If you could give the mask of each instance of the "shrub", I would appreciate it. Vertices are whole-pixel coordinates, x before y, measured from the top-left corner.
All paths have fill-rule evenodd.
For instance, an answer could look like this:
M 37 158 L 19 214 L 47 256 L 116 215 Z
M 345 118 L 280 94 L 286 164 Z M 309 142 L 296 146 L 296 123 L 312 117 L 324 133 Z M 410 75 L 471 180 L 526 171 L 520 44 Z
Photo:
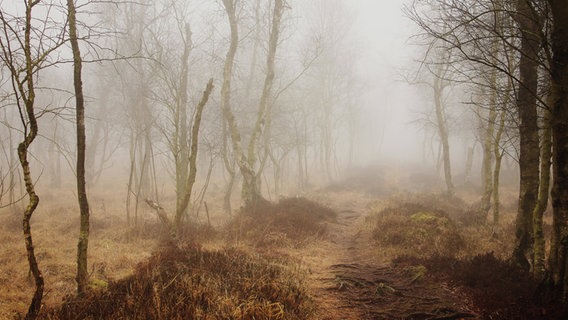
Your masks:
M 453 256 L 466 246 L 459 229 L 450 217 L 445 212 L 420 205 L 410 203 L 406 203 L 395 207 L 389 207 L 376 214 L 373 232 L 373 237 L 381 248 L 390 247 L 395 250 L 400 254 L 410 254 L 422 257 L 430 256 L 435 254 Z
M 301 245 L 307 243 L 315 237 L 320 237 L 326 234 L 327 227 L 326 223 L 335 221 L 337 215 L 335 211 L 327 207 L 302 197 L 296 198 L 287 198 L 281 199 L 278 203 L 262 202 L 253 210 L 246 208 L 241 209 L 237 216 L 232 220 L 228 226 L 229 235 L 232 241 L 237 241 L 244 240 L 256 247 L 271 246 Z
M 188 246 L 181 248 L 170 246 L 155 254 L 146 262 L 138 266 L 134 274 L 126 279 L 109 283 L 107 291 L 96 290 L 81 298 L 69 298 L 58 308 L 50 310 L 43 314 L 43 319 L 307 319 L 313 314 L 313 308 L 298 274 L 293 274 L 288 266 L 281 261 L 270 260 L 233 249 L 214 251 L 208 251 L 196 246 Z

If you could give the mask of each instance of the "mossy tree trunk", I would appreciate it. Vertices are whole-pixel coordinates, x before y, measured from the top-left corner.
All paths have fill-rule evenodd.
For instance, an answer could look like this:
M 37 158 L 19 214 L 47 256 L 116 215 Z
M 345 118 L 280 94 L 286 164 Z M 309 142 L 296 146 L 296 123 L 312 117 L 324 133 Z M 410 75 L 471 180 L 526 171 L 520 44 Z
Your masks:
M 48 17 L 43 21 L 35 19 L 32 14 L 35 6 L 41 1 L 25 1 L 25 17 L 12 17 L 6 16 L 0 10 L 0 27 L 3 35 L 0 39 L 0 59 L 5 69 L 9 72 L 16 105 L 18 109 L 22 126 L 23 140 L 18 144 L 17 151 L 19 162 L 22 169 L 25 189 L 28 197 L 28 202 L 24 209 L 22 223 L 25 247 L 29 268 L 35 282 L 35 291 L 24 319 L 36 319 L 40 313 L 44 289 L 44 279 L 36 258 L 30 223 L 33 215 L 39 203 L 39 197 L 36 192 L 29 161 L 30 147 L 38 135 L 38 124 L 35 112 L 35 106 L 36 92 L 35 83 L 37 76 L 45 61 L 49 59 L 52 52 L 63 44 L 62 38 L 38 39 L 32 39 L 37 34 L 33 24 L 46 27 Z
M 182 217 L 188 206 L 191 198 L 191 194 L 195 183 L 197 172 L 197 160 L 199 140 L 199 132 L 204 108 L 207 103 L 214 86 L 213 85 L 213 79 L 210 79 L 202 95 L 201 99 L 196 108 L 195 115 L 193 121 L 191 135 L 189 159 L 189 170 L 187 180 L 185 181 L 184 194 L 179 205 L 176 210 L 176 214 L 174 220 L 174 234 L 179 234 L 181 227 Z
M 521 36 L 521 46 L 519 66 L 520 78 L 517 95 L 517 108 L 519 116 L 519 138 L 520 142 L 519 155 L 520 180 L 519 201 L 516 223 L 516 240 L 513 255 L 513 262 L 527 270 L 531 267 L 528 258 L 533 245 L 533 213 L 538 196 L 540 155 L 537 116 L 538 61 L 538 56 L 540 48 L 539 27 L 538 17 L 534 15 L 535 11 L 529 0 L 517 0 L 517 22 Z
M 179 211 L 187 190 L 185 189 L 189 174 L 189 160 L 190 156 L 189 149 L 189 144 L 188 105 L 188 94 L 187 94 L 189 78 L 189 58 L 192 46 L 191 33 L 190 25 L 186 22 L 185 27 L 185 36 L 182 36 L 184 48 L 180 60 L 181 69 L 179 79 L 179 86 L 177 90 L 173 114 L 174 130 L 173 145 L 171 146 L 175 161 L 176 197 L 176 212 Z
M 87 256 L 89 232 L 89 207 L 86 189 L 85 168 L 86 141 L 85 126 L 85 108 L 82 81 L 82 62 L 77 33 L 76 12 L 74 0 L 67 0 L 69 34 L 73 55 L 73 64 L 74 68 L 73 72 L 74 84 L 76 119 L 77 147 L 76 180 L 77 178 L 77 193 L 80 211 L 80 229 L 77 253 L 77 274 L 76 278 L 78 295 L 82 295 L 87 291 L 88 271 L 88 263 Z

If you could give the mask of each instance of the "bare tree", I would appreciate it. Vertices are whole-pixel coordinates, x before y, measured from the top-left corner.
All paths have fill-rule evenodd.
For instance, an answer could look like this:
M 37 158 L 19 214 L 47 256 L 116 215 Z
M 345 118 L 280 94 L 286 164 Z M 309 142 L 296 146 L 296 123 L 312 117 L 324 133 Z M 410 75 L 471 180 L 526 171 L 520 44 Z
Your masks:
M 39 203 L 39 198 L 36 192 L 28 156 L 30 147 L 38 135 L 38 124 L 36 112 L 36 84 L 38 73 L 43 69 L 53 65 L 57 61 L 51 60 L 51 56 L 64 42 L 64 37 L 57 25 L 53 26 L 53 21 L 49 15 L 37 21 L 33 11 L 41 2 L 36 0 L 34 1 L 24 1 L 25 8 L 23 17 L 11 15 L 4 10 L 0 11 L 0 20 L 1 26 L 0 47 L 1 53 L 0 58 L 10 74 L 13 98 L 18 109 L 22 127 L 23 139 L 19 144 L 17 149 L 25 186 L 28 197 L 28 202 L 23 214 L 23 230 L 29 267 L 36 287 L 32 300 L 25 318 L 34 320 L 38 315 L 41 309 L 44 286 L 44 279 L 36 258 L 32 236 L 30 221 Z M 52 8 L 52 4 L 47 4 L 45 8 L 49 13 Z
M 541 53 L 542 33 L 542 2 L 522 0 L 511 2 L 496 0 L 487 2 L 474 0 L 446 1 L 432 0 L 426 2 L 431 8 L 435 8 L 435 15 L 419 11 L 417 1 L 409 9 L 410 15 L 428 35 L 446 43 L 448 48 L 456 52 L 457 62 L 466 62 L 473 67 L 486 67 L 497 71 L 499 75 L 510 78 L 516 91 L 515 109 L 509 111 L 518 117 L 517 127 L 519 140 L 519 152 L 518 156 L 520 171 L 519 207 L 517 217 L 516 245 L 513 254 L 514 260 L 521 266 L 527 269 L 531 266 L 528 261 L 533 243 L 533 224 L 532 217 L 537 198 L 538 191 L 541 186 L 539 182 L 539 164 L 540 159 L 537 117 L 537 106 L 546 104 L 539 96 L 538 70 L 542 65 Z M 499 28 L 495 28 L 496 11 L 515 19 L 511 25 L 504 24 Z M 507 48 L 516 54 L 512 57 L 508 54 L 506 59 L 495 58 L 495 52 L 503 52 L 503 49 L 495 51 L 494 41 L 502 42 L 499 48 Z M 480 83 L 475 76 L 462 72 L 472 82 Z M 520 67 L 511 70 L 511 60 L 516 62 L 512 65 Z
M 77 193 L 80 211 L 80 227 L 77 256 L 77 290 L 79 295 L 84 295 L 87 289 L 88 271 L 88 264 L 87 255 L 89 235 L 89 206 L 86 189 L 85 168 L 86 141 L 85 128 L 85 101 L 83 93 L 82 74 L 82 60 L 77 29 L 76 10 L 74 0 L 67 0 L 69 36 L 73 54 L 73 64 L 74 68 L 73 72 L 76 116 L 77 150 L 76 178 L 77 180 Z

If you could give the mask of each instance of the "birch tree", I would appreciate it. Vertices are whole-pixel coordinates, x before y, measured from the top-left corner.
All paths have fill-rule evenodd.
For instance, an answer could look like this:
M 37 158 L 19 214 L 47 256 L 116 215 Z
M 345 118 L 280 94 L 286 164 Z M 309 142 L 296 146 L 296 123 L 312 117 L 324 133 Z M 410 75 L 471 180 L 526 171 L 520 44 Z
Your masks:
M 85 162 L 86 148 L 85 121 L 85 101 L 83 93 L 82 72 L 82 60 L 77 29 L 76 10 L 74 0 L 67 0 L 69 36 L 73 54 L 73 78 L 75 98 L 76 122 L 77 146 L 76 174 L 77 184 L 77 193 L 80 211 L 80 228 L 77 255 L 77 290 L 79 295 L 84 295 L 87 289 L 88 271 L 88 261 L 87 257 L 89 234 L 89 206 L 86 188 Z
M 28 198 L 23 214 L 22 225 L 28 264 L 34 280 L 35 290 L 28 310 L 25 319 L 36 319 L 41 309 L 44 290 L 44 279 L 36 257 L 30 221 L 39 204 L 39 197 L 36 192 L 35 183 L 29 159 L 31 145 L 36 140 L 39 130 L 37 113 L 36 98 L 38 75 L 42 70 L 58 62 L 52 57 L 57 49 L 64 44 L 64 36 L 60 28 L 49 15 L 52 4 L 46 4 L 44 15 L 36 14 L 35 10 L 40 6 L 40 1 L 25 0 L 23 4 L 24 16 L 12 15 L 5 9 L 0 10 L 1 35 L 0 40 L 0 59 L 9 73 L 12 92 L 10 94 L 20 114 L 22 139 L 17 148 L 18 157 L 23 174 L 24 184 Z
M 223 85 L 221 91 L 221 106 L 224 117 L 227 122 L 229 134 L 231 138 L 233 153 L 240 171 L 243 178 L 242 191 L 242 197 L 244 204 L 253 208 L 262 198 L 259 182 L 259 173 L 255 168 L 258 158 L 258 150 L 257 145 L 265 122 L 271 120 L 268 108 L 275 75 L 275 58 L 279 40 L 282 17 L 286 6 L 284 0 L 275 0 L 272 14 L 266 63 L 266 73 L 253 128 L 251 132 L 246 154 L 243 144 L 240 131 L 233 111 L 231 107 L 231 86 L 235 57 L 238 48 L 239 34 L 237 7 L 238 0 L 222 0 L 227 15 L 231 32 L 229 48 L 226 55 L 223 71 Z

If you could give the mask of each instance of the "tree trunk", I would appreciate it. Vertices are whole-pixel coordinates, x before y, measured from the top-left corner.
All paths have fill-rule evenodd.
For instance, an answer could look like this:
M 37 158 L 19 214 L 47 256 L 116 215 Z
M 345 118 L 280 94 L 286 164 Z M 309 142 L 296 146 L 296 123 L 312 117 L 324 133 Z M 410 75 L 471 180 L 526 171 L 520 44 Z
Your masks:
M 493 145 L 493 151 L 495 160 L 495 164 L 493 172 L 493 195 L 492 193 L 493 201 L 493 227 L 495 231 L 498 226 L 500 217 L 500 197 L 499 192 L 500 180 L 500 176 L 502 161 L 505 152 L 501 150 L 500 142 L 504 131 L 506 114 L 506 110 L 501 110 L 500 115 L 500 120 L 498 129 L 495 138 Z
M 189 173 L 185 187 L 185 192 L 180 205 L 177 209 L 174 222 L 175 234 L 178 235 L 180 231 L 182 217 L 189 203 L 194 183 L 195 183 L 197 172 L 197 159 L 199 139 L 199 133 L 203 111 L 206 104 L 213 89 L 213 79 L 210 79 L 204 91 L 201 99 L 196 109 L 192 128 L 191 137 L 189 163 Z
M 234 155 L 240 170 L 243 177 L 242 197 L 244 204 L 254 207 L 260 195 L 256 185 L 256 177 L 244 153 L 242 146 L 241 136 L 237 126 L 235 117 L 231 109 L 230 101 L 231 89 L 231 84 L 233 72 L 234 62 L 238 44 L 238 25 L 236 11 L 236 1 L 232 0 L 222 0 L 228 17 L 231 30 L 231 36 L 230 45 L 226 57 L 223 72 L 223 83 L 221 91 L 221 105 L 224 117 L 228 125 L 231 138 Z
M 129 177 L 127 187 L 127 192 L 125 204 L 126 208 L 126 217 L 127 225 L 130 226 L 131 224 L 131 197 L 134 192 L 133 191 L 135 183 L 134 182 L 136 174 L 136 161 L 137 145 L 137 141 L 133 132 L 131 132 L 130 147 L 129 153 L 130 155 L 130 164 Z
M 88 271 L 87 256 L 89 232 L 89 207 L 86 190 L 85 169 L 86 136 L 85 131 L 85 109 L 82 84 L 82 63 L 76 27 L 76 16 L 74 0 L 67 0 L 69 25 L 69 33 L 73 54 L 75 100 L 76 102 L 76 119 L 77 141 L 77 162 L 76 167 L 77 189 L 78 200 L 80 209 L 80 229 L 77 256 L 77 290 L 79 295 L 83 295 L 87 289 Z
M 226 123 L 222 123 L 223 133 L 223 145 L 222 150 L 223 162 L 226 172 L 230 175 L 227 182 L 223 199 L 223 207 L 226 214 L 231 215 L 232 211 L 231 199 L 234 185 L 236 180 L 236 175 L 234 159 L 230 157 L 230 151 L 228 147 L 228 141 L 230 138 L 227 131 L 227 127 Z
M 188 103 L 188 95 L 187 93 L 188 87 L 189 57 L 191 49 L 191 32 L 189 24 L 185 24 L 184 50 L 181 59 L 181 69 L 178 93 L 178 97 L 175 108 L 175 135 L 174 139 L 177 143 L 173 147 L 176 169 L 176 213 L 183 204 L 182 202 L 187 190 L 185 189 L 189 173 L 189 135 L 187 111 Z M 183 213 L 187 213 L 187 210 Z
M 483 194 L 481 202 L 480 216 L 486 218 L 491 208 L 491 200 L 493 193 L 494 184 L 492 171 L 494 156 L 494 149 L 495 139 L 494 134 L 497 116 L 497 87 L 496 70 L 491 70 L 491 76 L 490 85 L 494 88 L 491 93 L 489 104 L 489 116 L 485 133 L 483 148 L 483 161 L 482 165 L 483 179 Z
M 23 174 L 24 182 L 29 201 L 24 211 L 22 225 L 28 262 L 31 273 L 33 275 L 36 288 L 25 319 L 36 319 L 41 309 L 44 287 L 44 278 L 39 268 L 35 254 L 30 223 L 33 214 L 39 203 L 39 198 L 35 191 L 35 187 L 32 177 L 28 157 L 29 147 L 38 135 L 38 126 L 34 108 L 35 98 L 34 71 L 35 62 L 32 58 L 31 39 L 32 25 L 32 9 L 38 2 L 26 2 L 25 32 L 24 39 L 25 70 L 26 76 L 25 80 L 20 81 L 19 76 L 12 71 L 12 76 L 18 83 L 18 89 L 21 99 L 25 106 L 23 111 L 19 101 L 18 104 L 21 113 L 26 113 L 28 119 L 29 129 L 22 116 L 24 129 L 24 139 L 18 146 L 18 155 Z
M 550 265 L 553 283 L 562 294 L 565 304 L 568 297 L 568 169 L 568 7 L 564 1 L 556 0 L 550 0 L 553 18 L 552 47 L 553 54 L 552 71 L 552 98 L 553 102 L 552 117 L 553 153 L 553 190 L 552 194 L 553 216 L 553 239 L 550 257 Z
M 542 280 L 546 271 L 545 260 L 545 239 L 543 225 L 543 215 L 548 205 L 550 186 L 550 181 L 552 149 L 552 134 L 550 125 L 551 117 L 550 111 L 545 108 L 543 118 L 544 126 L 542 130 L 541 149 L 541 154 L 540 181 L 538 197 L 533 213 L 534 254 L 533 261 L 533 274 L 537 279 Z
M 443 91 L 444 87 L 443 82 L 444 64 L 440 63 L 437 73 L 434 76 L 434 98 L 438 132 L 441 141 L 445 182 L 446 184 L 446 190 L 447 194 L 452 195 L 454 194 L 454 186 L 452 180 L 450 153 L 449 136 L 442 98 Z
M 273 12 L 271 29 L 269 39 L 269 44 L 266 65 L 266 73 L 263 88 L 260 99 L 256 121 L 254 126 L 248 146 L 248 155 L 247 153 L 248 167 L 252 170 L 254 170 L 258 152 L 256 147 L 262 133 L 263 125 L 268 127 L 271 120 L 269 104 L 269 100 L 272 93 L 272 89 L 275 76 L 275 62 L 276 54 L 279 38 L 281 21 L 284 10 L 284 0 L 275 0 Z M 260 197 L 260 186 L 256 182 L 258 177 L 262 174 L 262 170 L 257 171 L 259 172 L 254 173 L 256 185 L 252 185 L 245 178 L 245 182 L 249 184 L 245 187 L 253 194 L 249 194 L 254 198 Z
M 520 148 L 519 153 L 520 182 L 519 203 L 516 224 L 516 241 L 513 253 L 513 261 L 522 268 L 529 270 L 530 266 L 528 258 L 533 242 L 533 235 L 532 216 L 536 203 L 539 184 L 539 159 L 540 155 L 537 116 L 537 101 L 536 97 L 538 84 L 538 56 L 540 41 L 538 35 L 540 30 L 537 18 L 533 14 L 533 10 L 527 0 L 518 0 L 517 5 L 518 16 L 517 21 L 521 34 L 521 55 L 519 64 L 520 78 L 517 95 L 517 106 L 520 120 L 519 129 Z

